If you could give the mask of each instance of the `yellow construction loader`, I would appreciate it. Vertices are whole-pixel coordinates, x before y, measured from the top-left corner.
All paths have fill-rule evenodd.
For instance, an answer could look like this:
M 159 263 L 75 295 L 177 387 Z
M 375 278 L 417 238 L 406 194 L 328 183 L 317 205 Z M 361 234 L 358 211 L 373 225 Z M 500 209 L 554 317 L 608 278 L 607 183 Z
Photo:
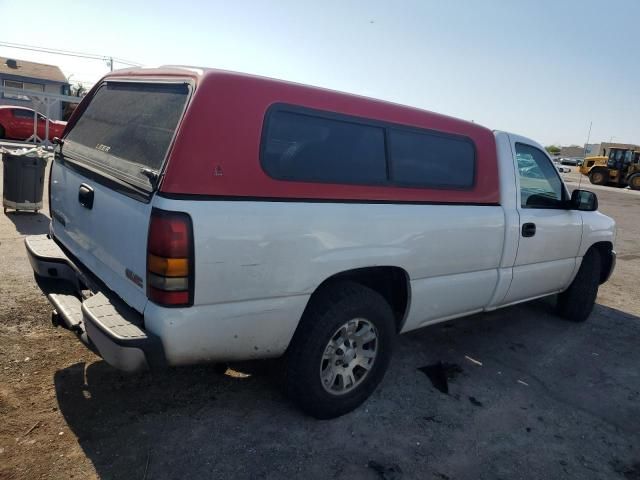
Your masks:
M 580 169 L 581 173 L 589 177 L 591 183 L 597 185 L 609 185 L 621 187 L 629 186 L 632 190 L 640 190 L 640 149 L 618 148 L 613 147 L 608 149 L 608 155 L 600 156 L 586 157 Z

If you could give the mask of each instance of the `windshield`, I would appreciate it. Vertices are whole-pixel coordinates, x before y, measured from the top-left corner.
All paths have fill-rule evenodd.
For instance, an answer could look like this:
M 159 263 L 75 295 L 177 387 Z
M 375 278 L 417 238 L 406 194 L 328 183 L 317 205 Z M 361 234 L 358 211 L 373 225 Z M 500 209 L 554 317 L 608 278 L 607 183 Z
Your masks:
M 125 181 L 146 189 L 152 186 L 148 178 L 142 171 L 148 169 L 156 172 L 160 170 L 179 121 L 182 115 L 189 91 L 188 84 L 157 84 L 126 82 L 109 82 L 100 87 L 83 113 L 66 137 L 64 153 L 89 164 L 93 167 L 111 174 Z

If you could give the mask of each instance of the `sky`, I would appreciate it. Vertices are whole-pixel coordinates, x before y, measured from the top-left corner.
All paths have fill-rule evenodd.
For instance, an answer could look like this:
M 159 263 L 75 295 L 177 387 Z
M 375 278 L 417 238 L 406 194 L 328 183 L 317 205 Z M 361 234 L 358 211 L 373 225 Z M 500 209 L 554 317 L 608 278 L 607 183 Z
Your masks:
M 0 0 L 0 41 L 113 56 L 150 66 L 168 64 L 207 66 L 263 75 L 369 96 L 434 111 L 530 137 L 543 144 L 584 144 L 593 121 L 590 144 L 608 140 L 640 144 L 640 0 L 415 0 L 217 1 L 171 0 L 85 2 L 66 0 L 64 13 L 49 2 L 31 0 L 27 9 L 17 0 Z M 93 83 L 109 70 L 105 61 L 72 58 L 0 46 L 0 56 L 57 64 L 73 82 Z

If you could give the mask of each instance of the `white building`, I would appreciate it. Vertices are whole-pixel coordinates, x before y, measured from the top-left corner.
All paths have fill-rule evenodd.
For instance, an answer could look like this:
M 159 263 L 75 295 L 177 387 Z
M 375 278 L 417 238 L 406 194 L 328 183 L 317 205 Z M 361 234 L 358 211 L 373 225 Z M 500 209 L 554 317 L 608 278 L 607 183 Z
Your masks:
M 0 86 L 40 92 L 69 95 L 70 85 L 58 66 L 0 57 Z M 32 102 L 29 96 L 20 94 L 3 92 L 0 98 L 0 105 L 12 105 L 33 108 Z M 50 118 L 54 120 L 62 120 L 62 106 L 59 101 L 49 111 Z

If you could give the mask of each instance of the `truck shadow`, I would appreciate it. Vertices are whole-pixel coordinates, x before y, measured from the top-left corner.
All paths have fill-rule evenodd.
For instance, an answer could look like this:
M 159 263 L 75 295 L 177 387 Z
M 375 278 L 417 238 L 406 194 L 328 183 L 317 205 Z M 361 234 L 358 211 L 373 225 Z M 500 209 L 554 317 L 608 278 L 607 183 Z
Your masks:
M 381 387 L 361 408 L 335 421 L 318 421 L 302 415 L 282 394 L 278 384 L 281 363 L 274 361 L 235 365 L 224 373 L 215 366 L 180 368 L 137 375 L 124 375 L 101 361 L 90 364 L 78 363 L 55 373 L 54 382 L 60 411 L 101 478 L 202 478 L 229 478 L 300 477 L 302 471 L 313 477 L 377 478 L 369 465 L 400 465 L 409 478 L 423 471 L 413 455 L 389 444 L 420 441 L 430 448 L 430 457 L 453 478 L 474 476 L 480 466 L 490 479 L 494 461 L 503 473 L 513 467 L 511 461 L 523 447 L 534 449 L 552 436 L 577 438 L 575 446 L 584 456 L 607 466 L 620 442 L 640 439 L 634 426 L 640 413 L 640 379 L 627 369 L 640 364 L 640 354 L 628 338 L 640 338 L 640 317 L 599 305 L 587 324 L 575 324 L 555 318 L 550 302 L 542 301 L 435 325 L 401 337 L 392 365 Z M 448 393 L 436 390 L 419 368 L 438 362 L 460 365 L 460 375 L 450 381 Z M 613 438 L 610 447 L 582 445 L 581 437 L 595 428 Z M 459 462 L 454 465 L 449 458 L 452 447 L 456 452 L 475 451 L 480 463 Z M 504 437 L 506 442 L 493 446 L 491 438 Z M 453 433 L 457 443 L 445 445 Z M 552 461 L 543 454 L 540 462 Z M 576 470 L 574 479 L 585 473 Z
M 272 371 L 276 361 L 246 363 L 235 365 L 225 371 L 226 366 L 210 365 L 168 369 L 163 371 L 130 375 L 119 372 L 102 360 L 90 364 L 78 363 L 57 372 L 54 377 L 55 390 L 60 410 L 69 426 L 76 436 L 86 455 L 93 463 L 100 478 L 144 478 L 147 454 L 156 456 L 158 450 L 153 446 L 158 442 L 164 445 L 161 450 L 172 444 L 186 442 L 196 449 L 196 445 L 185 439 L 181 440 L 175 435 L 185 427 L 194 441 L 213 441 L 202 424 L 204 419 L 218 419 L 216 430 L 224 428 L 230 431 L 239 428 L 245 418 L 256 414 L 267 424 L 277 411 L 286 417 L 300 416 L 281 394 L 277 386 L 278 374 Z M 184 478 L 178 469 L 173 473 L 166 478 Z M 173 455 L 162 451 L 161 456 L 169 461 Z M 162 477 L 163 473 L 158 471 L 152 478 Z M 164 436 L 163 431 L 173 432 Z
M 49 224 L 50 220 L 48 216 L 40 212 L 37 213 L 20 211 L 11 211 L 11 210 L 6 213 L 6 217 L 15 225 L 16 231 L 23 235 L 34 235 L 48 233 L 49 231 Z

